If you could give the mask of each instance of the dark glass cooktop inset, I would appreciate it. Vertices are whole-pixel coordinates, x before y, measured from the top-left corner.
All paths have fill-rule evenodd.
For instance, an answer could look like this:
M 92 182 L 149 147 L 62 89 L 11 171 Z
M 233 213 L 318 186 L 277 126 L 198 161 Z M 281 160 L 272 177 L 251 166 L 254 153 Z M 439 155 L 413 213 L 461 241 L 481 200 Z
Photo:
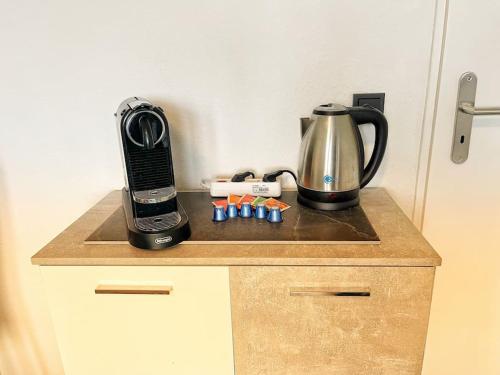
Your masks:
M 209 192 L 178 192 L 178 199 L 186 211 L 189 218 L 192 234 L 187 242 L 198 243 L 242 242 L 257 243 L 358 243 L 376 244 L 380 243 L 379 237 L 371 225 L 361 206 L 355 207 L 341 211 L 319 211 L 299 205 L 296 199 L 297 193 L 293 191 L 282 192 L 281 200 L 292 206 L 283 213 L 284 222 L 270 224 L 266 220 L 235 218 L 223 222 L 213 223 L 212 218 L 213 207 L 211 202 L 217 199 L 210 198 Z M 87 238 L 86 243 L 127 243 L 127 232 L 123 211 L 120 207 L 98 228 Z

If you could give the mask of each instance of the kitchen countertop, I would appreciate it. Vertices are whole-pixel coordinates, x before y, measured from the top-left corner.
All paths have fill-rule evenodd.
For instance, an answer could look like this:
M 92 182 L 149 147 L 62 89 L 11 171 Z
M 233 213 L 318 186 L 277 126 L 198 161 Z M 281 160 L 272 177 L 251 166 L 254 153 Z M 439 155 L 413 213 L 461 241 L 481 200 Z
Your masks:
M 173 248 L 157 251 L 151 251 L 134 248 L 127 243 L 85 243 L 86 239 L 115 213 L 121 204 L 121 192 L 114 190 L 32 257 L 32 263 L 36 265 L 266 265 L 316 265 L 345 266 L 437 266 L 441 264 L 441 259 L 383 188 L 366 188 L 361 191 L 361 204 L 371 224 L 380 238 L 380 243 L 355 242 L 349 243 L 307 243 L 299 241 L 290 243 L 277 243 L 248 241 L 241 241 L 228 243 L 223 241 L 199 242 L 187 241 Z

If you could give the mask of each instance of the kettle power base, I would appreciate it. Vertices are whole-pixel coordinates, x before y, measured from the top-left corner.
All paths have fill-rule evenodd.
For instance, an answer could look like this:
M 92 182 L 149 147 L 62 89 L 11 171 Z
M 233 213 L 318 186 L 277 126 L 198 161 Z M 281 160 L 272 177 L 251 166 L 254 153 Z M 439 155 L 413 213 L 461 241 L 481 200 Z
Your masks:
M 320 210 L 333 211 L 343 210 L 352 207 L 359 205 L 359 197 L 356 197 L 355 199 L 343 202 L 330 203 L 314 201 L 300 195 L 298 195 L 297 199 L 299 203 L 312 208 Z
M 271 224 L 266 221 L 253 218 L 236 218 L 216 223 L 212 221 L 212 199 L 208 192 L 178 192 L 177 197 L 189 217 L 191 236 L 187 241 L 182 242 L 183 245 L 196 244 L 236 244 L 240 243 L 301 244 L 380 244 L 380 239 L 371 225 L 361 206 L 352 207 L 341 211 L 324 211 L 316 210 L 297 204 L 297 191 L 283 191 L 280 200 L 290 204 L 290 208 L 283 212 L 284 222 Z M 126 222 L 122 207 L 120 207 L 107 219 L 86 239 L 85 243 L 92 244 L 128 244 Z

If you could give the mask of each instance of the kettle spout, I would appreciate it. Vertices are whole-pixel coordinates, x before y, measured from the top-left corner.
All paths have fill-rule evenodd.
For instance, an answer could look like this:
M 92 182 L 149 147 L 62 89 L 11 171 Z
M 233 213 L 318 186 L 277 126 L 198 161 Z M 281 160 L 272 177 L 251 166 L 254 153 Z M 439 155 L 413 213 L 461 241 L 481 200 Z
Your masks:
M 312 121 L 310 118 L 302 118 L 300 119 L 301 123 L 301 137 L 303 137 L 310 125 L 311 125 Z

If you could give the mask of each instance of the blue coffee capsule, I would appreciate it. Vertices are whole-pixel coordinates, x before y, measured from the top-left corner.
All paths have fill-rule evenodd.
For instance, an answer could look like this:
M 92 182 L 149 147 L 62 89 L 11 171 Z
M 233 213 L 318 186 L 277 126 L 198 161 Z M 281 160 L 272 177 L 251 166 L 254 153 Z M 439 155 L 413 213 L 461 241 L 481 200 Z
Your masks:
M 248 218 L 252 217 L 252 209 L 250 203 L 251 202 L 243 202 L 241 206 L 240 212 L 240 216 L 243 218 Z
M 269 222 L 276 223 L 282 222 L 283 220 L 280 208 L 277 206 L 271 206 L 270 209 L 267 219 Z
M 266 207 L 264 203 L 261 203 L 257 204 L 255 212 L 255 218 L 260 219 L 266 219 L 266 216 L 267 212 Z
M 218 205 L 214 207 L 213 216 L 213 221 L 218 222 L 226 221 L 227 219 L 227 217 L 223 206 L 219 205 Z
M 235 203 L 229 203 L 227 207 L 227 209 L 226 213 L 228 218 L 234 218 L 238 216 L 238 212 L 237 207 Z

